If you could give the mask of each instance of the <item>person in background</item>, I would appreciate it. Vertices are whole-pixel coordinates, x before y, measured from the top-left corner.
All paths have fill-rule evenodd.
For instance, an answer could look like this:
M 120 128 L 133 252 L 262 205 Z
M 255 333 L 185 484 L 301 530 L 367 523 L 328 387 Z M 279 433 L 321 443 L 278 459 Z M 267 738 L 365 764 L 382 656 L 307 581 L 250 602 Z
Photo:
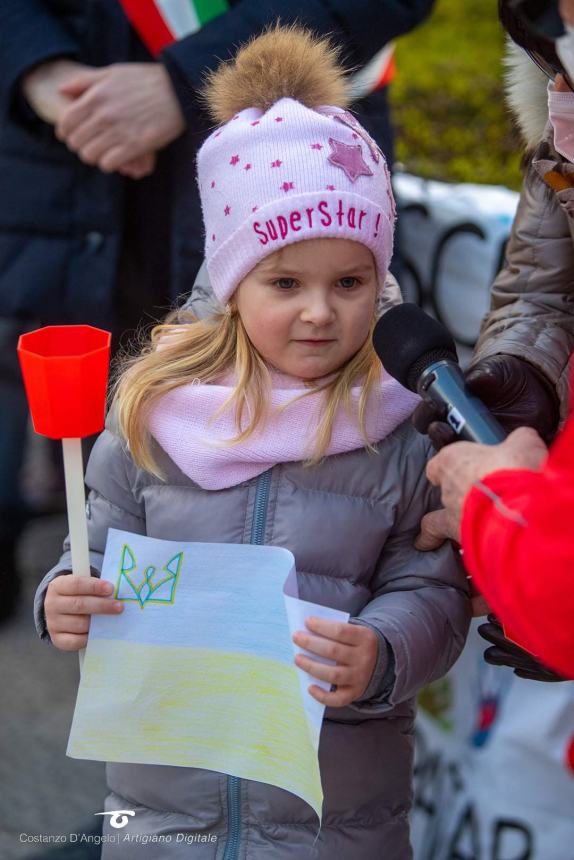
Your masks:
M 555 428 L 559 402 L 565 416 L 572 393 L 572 354 L 574 347 L 574 101 L 574 64 L 564 67 L 549 37 L 531 30 L 520 15 L 521 4 L 501 2 L 501 16 L 510 33 L 548 74 L 545 136 L 530 160 L 504 269 L 493 287 L 493 308 L 486 320 L 473 367 L 478 377 L 469 376 L 474 390 L 510 428 L 516 424 L 533 424 L 541 432 L 526 428 L 514 430 L 505 442 L 494 447 L 461 442 L 446 446 L 428 463 L 428 478 L 441 488 L 444 509 L 424 517 L 417 545 L 420 549 L 435 548 L 448 537 L 461 543 L 465 564 L 478 589 L 517 642 L 565 678 L 574 678 L 574 538 L 571 531 L 574 508 L 574 417 L 571 413 L 548 452 L 542 437 L 550 438 Z M 562 55 L 574 57 L 574 0 L 562 0 L 559 11 L 569 27 L 559 43 Z M 515 666 L 525 658 L 516 650 L 503 654 L 507 644 L 494 629 L 485 631 L 497 645 L 495 659 Z M 438 431 L 438 442 L 450 439 L 438 423 L 428 432 Z M 425 405 L 417 417 L 420 425 L 432 413 Z M 514 81 L 515 104 L 524 81 Z M 546 12 L 550 15 L 557 8 L 548 2 Z M 522 94 L 530 103 L 532 88 Z M 483 378 L 478 387 L 472 380 Z
M 491 409 L 508 432 L 521 426 L 533 426 L 548 443 L 568 414 L 572 351 L 574 347 L 574 165 L 555 144 L 555 131 L 549 120 L 548 85 L 564 68 L 556 52 L 555 41 L 533 26 L 524 15 L 523 8 L 533 5 L 523 0 L 499 0 L 500 19 L 510 36 L 507 55 L 507 98 L 526 145 L 525 172 L 518 209 L 506 251 L 505 265 L 492 286 L 490 309 L 484 321 L 466 376 L 467 386 Z M 427 404 L 421 404 L 414 416 L 416 426 L 423 433 L 428 432 L 438 448 L 457 437 L 444 422 L 444 414 Z M 556 33 L 562 27 L 557 3 L 551 0 L 546 4 L 533 4 L 539 10 L 545 7 L 544 23 Z M 550 97 L 552 112 L 563 97 L 554 93 Z M 557 87 L 570 89 L 562 79 Z
M 13 612 L 19 589 L 14 550 L 28 513 L 21 495 L 19 478 L 26 435 L 27 409 L 15 351 L 20 332 L 40 325 L 84 322 L 112 330 L 115 349 L 123 333 L 160 316 L 178 295 L 189 292 L 202 258 L 201 214 L 194 176 L 195 155 L 209 124 L 197 94 L 205 72 L 231 53 L 234 47 L 280 17 L 286 23 L 297 20 L 321 33 L 331 32 L 345 47 L 345 62 L 361 70 L 388 41 L 416 26 L 431 11 L 434 0 L 359 0 L 312 0 L 303 4 L 289 0 L 236 0 L 211 4 L 218 13 L 195 32 L 166 34 L 166 24 L 153 3 L 146 4 L 149 25 L 141 26 L 136 4 L 114 0 L 4 0 L 0 5 L 0 168 L 3 205 L 0 214 L 0 389 L 4 406 L 0 418 L 0 620 Z M 392 140 L 385 87 L 367 93 L 358 106 L 361 119 L 391 156 Z M 197 7 L 204 21 L 207 3 Z M 193 4 L 181 0 L 189 16 Z

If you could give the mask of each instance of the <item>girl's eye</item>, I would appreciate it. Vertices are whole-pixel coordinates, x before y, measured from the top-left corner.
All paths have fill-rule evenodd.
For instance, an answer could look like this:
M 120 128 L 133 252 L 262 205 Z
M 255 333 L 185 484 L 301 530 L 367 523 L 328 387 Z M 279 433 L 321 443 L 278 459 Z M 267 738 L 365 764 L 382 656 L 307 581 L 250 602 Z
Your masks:
M 293 288 L 297 282 L 292 278 L 281 278 L 274 281 L 274 285 L 278 286 L 282 290 L 289 290 Z
M 340 279 L 338 283 L 342 288 L 347 289 L 351 289 L 356 286 L 359 282 L 357 278 L 349 276 L 350 277 L 345 277 Z

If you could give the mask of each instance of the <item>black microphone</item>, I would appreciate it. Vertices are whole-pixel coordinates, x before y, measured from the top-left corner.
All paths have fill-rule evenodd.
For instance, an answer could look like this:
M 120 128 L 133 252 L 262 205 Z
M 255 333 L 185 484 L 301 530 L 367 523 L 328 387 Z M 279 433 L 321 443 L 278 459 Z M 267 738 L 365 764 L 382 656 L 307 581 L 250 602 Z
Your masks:
M 447 422 L 457 435 L 466 440 L 486 444 L 496 444 L 503 441 L 507 434 L 498 422 L 481 401 L 468 391 L 458 360 L 455 343 L 446 328 L 414 304 L 404 303 L 394 307 L 383 315 L 376 325 L 373 336 L 374 348 L 386 371 L 404 387 L 416 392 L 425 400 L 447 408 Z

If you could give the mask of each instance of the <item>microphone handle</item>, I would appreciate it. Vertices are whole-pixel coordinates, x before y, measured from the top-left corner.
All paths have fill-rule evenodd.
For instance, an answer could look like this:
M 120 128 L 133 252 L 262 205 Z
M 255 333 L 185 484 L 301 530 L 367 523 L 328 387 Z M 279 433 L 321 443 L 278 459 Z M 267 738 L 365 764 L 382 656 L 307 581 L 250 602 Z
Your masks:
M 482 402 L 468 391 L 463 374 L 458 364 L 447 360 L 441 360 L 430 365 L 422 374 L 417 385 L 418 392 L 422 398 L 447 407 L 447 422 L 461 439 L 484 444 L 498 444 L 506 439 L 507 433 Z

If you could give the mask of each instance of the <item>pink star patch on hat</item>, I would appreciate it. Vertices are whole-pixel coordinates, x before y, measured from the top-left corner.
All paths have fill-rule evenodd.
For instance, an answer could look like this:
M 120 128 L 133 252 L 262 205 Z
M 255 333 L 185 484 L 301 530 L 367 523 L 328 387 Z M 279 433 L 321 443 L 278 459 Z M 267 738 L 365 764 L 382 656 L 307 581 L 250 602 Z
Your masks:
M 362 148 L 360 144 L 352 145 L 348 145 L 342 142 L 329 137 L 329 143 L 331 147 L 332 151 L 328 157 L 328 161 L 335 166 L 342 168 L 348 178 L 353 182 L 361 175 L 372 176 L 373 172 L 363 159 Z

